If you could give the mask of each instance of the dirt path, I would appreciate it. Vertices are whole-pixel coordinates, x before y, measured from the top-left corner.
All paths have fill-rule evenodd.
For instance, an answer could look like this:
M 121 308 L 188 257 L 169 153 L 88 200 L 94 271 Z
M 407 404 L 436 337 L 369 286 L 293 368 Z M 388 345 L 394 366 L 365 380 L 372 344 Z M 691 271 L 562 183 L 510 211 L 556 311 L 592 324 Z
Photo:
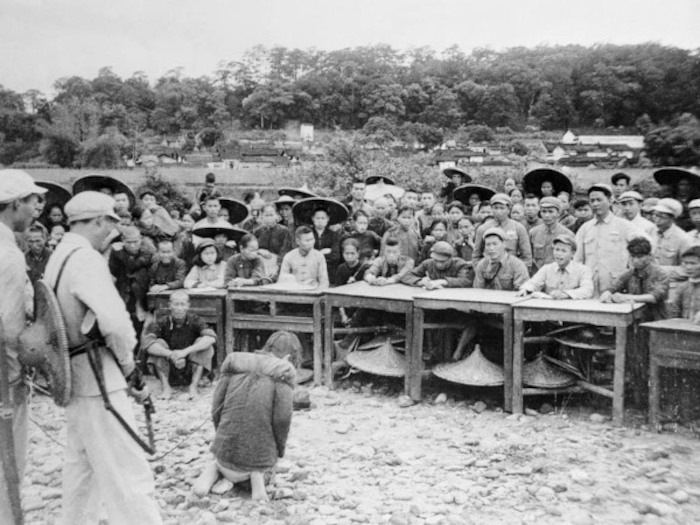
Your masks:
M 669 434 L 658 435 L 632 428 L 616 428 L 602 418 L 568 406 L 546 415 L 513 416 L 462 394 L 428 388 L 426 403 L 403 409 L 396 406 L 400 382 L 379 383 L 367 376 L 345 382 L 340 390 L 311 389 L 312 410 L 295 413 L 286 457 L 280 461 L 270 492 L 276 498 L 268 504 L 254 504 L 243 487 L 200 499 L 191 494 L 191 484 L 206 462 L 213 429 L 209 422 L 187 440 L 189 444 L 153 465 L 165 523 L 324 524 L 379 523 L 402 524 L 544 524 L 697 523 L 700 515 L 700 440 Z M 63 451 L 35 426 L 31 425 L 30 459 L 23 492 L 28 523 L 57 523 L 60 507 L 60 473 Z M 159 402 L 155 421 L 160 453 L 166 451 L 207 418 L 212 389 L 208 387 L 197 401 L 188 401 L 183 392 L 166 407 Z M 33 418 L 41 422 L 59 441 L 63 441 L 63 413 L 44 397 L 36 399 Z

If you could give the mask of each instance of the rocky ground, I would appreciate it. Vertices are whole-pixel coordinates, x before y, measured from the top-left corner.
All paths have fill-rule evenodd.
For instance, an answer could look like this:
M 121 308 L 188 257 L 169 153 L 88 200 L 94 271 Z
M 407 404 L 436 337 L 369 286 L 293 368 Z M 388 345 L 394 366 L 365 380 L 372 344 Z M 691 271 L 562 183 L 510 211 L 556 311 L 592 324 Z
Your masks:
M 186 437 L 187 445 L 152 463 L 165 523 L 175 524 L 348 524 L 357 523 L 420 524 L 551 524 L 698 523 L 700 519 L 700 442 L 689 433 L 652 433 L 639 426 L 633 416 L 624 428 L 613 427 L 609 420 L 609 404 L 582 397 L 553 400 L 531 399 L 527 416 L 503 413 L 496 393 L 459 389 L 437 380 L 427 385 L 424 403 L 399 409 L 400 380 L 384 380 L 359 374 L 343 381 L 333 392 L 323 387 L 310 389 L 312 409 L 295 413 L 286 457 L 279 462 L 275 476 L 268 489 L 274 500 L 267 503 L 252 502 L 248 488 L 219 483 L 210 497 L 196 498 L 190 487 L 209 458 L 208 447 L 214 429 L 208 421 L 191 435 L 208 417 L 212 387 L 207 387 L 198 400 L 189 401 L 184 390 L 167 404 L 159 402 L 154 420 L 161 455 Z M 35 399 L 33 418 L 46 428 L 46 434 L 32 423 L 29 463 L 23 494 L 28 523 L 57 523 L 60 507 L 61 446 L 47 436 L 64 441 L 62 411 L 46 398 Z

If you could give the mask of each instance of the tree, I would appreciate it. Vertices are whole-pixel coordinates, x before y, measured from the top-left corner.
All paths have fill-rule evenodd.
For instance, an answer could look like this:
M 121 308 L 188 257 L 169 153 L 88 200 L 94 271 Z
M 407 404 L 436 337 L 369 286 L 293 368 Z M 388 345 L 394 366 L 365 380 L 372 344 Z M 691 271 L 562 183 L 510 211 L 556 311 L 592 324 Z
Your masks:
M 42 156 L 49 164 L 54 164 L 64 168 L 72 166 L 80 150 L 80 145 L 73 137 L 63 134 L 55 133 L 47 133 L 41 141 L 39 149 Z
M 683 114 L 670 125 L 654 129 L 645 135 L 645 155 L 657 165 L 680 166 L 695 166 L 700 164 L 700 122 L 695 116 L 688 114 Z

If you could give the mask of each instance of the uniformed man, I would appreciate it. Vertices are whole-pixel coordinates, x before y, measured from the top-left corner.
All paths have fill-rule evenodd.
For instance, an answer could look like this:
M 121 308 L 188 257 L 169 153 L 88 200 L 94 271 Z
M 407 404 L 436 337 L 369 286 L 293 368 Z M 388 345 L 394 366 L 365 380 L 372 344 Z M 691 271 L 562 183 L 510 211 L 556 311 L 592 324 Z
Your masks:
M 554 245 L 554 239 L 561 235 L 572 235 L 571 231 L 559 222 L 560 215 L 563 205 L 559 198 L 553 197 L 544 197 L 539 201 L 540 213 L 543 223 L 534 227 L 529 231 L 529 235 L 532 246 L 533 254 L 533 274 L 545 265 L 554 261 L 553 253 Z
M 641 205 L 644 200 L 642 196 L 636 191 L 626 191 L 617 198 L 620 209 L 620 216 L 628 220 L 637 226 L 641 230 L 651 239 L 654 237 L 657 229 L 655 224 L 641 215 Z
M 0 170 L 0 289 L 2 293 L 0 304 L 0 319 L 2 326 L 0 350 L 4 355 L 1 360 L 0 374 L 6 374 L 9 385 L 9 399 L 0 401 L 7 402 L 12 411 L 11 421 L 14 446 L 14 450 L 5 457 L 14 456 L 16 467 L 0 463 L 0 523 L 5 524 L 15 523 L 13 512 L 21 512 L 21 508 L 13 505 L 10 496 L 10 490 L 17 490 L 22 480 L 26 460 L 28 415 L 27 390 L 22 379 L 20 365 L 18 359 L 18 336 L 26 325 L 26 310 L 22 307 L 25 303 L 28 278 L 24 256 L 16 244 L 15 232 L 23 232 L 31 225 L 40 198 L 47 190 L 36 185 L 29 174 L 19 170 Z M 20 482 L 15 486 L 9 486 L 10 469 L 15 469 Z M 7 443 L 2 443 L 1 447 L 6 447 Z
M 98 250 L 120 219 L 114 212 L 114 200 L 106 195 L 88 190 L 75 196 L 64 207 L 71 229 L 57 247 L 46 268 L 45 279 L 48 285 L 56 289 L 57 299 L 63 315 L 71 354 L 72 397 L 66 408 L 67 431 L 63 484 L 63 523 L 72 525 L 96 523 L 95 506 L 88 503 L 99 501 L 104 505 L 110 524 L 161 524 L 159 508 L 153 497 L 154 483 L 150 468 L 140 448 L 114 416 L 105 409 L 96 375 L 90 365 L 86 348 L 94 342 L 97 367 L 102 369 L 105 389 L 110 402 L 132 428 L 136 428 L 132 407 L 126 392 L 142 402 L 148 395 L 147 389 L 137 390 L 132 387 L 135 367 L 132 351 L 137 341 L 128 312 L 113 282 L 107 263 Z

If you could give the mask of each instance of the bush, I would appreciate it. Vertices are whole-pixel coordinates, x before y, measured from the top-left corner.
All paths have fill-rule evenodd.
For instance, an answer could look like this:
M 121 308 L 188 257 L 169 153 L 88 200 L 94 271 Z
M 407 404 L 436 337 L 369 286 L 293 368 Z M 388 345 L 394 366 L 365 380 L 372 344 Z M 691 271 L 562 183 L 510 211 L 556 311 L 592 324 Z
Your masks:
M 44 137 L 40 143 L 39 150 L 43 158 L 49 163 L 64 168 L 73 166 L 77 156 L 80 151 L 80 144 L 70 136 L 61 134 L 49 134 Z
M 513 153 L 520 156 L 524 156 L 528 155 L 530 151 L 529 149 L 523 142 L 519 141 L 516 141 L 511 144 L 511 149 Z
M 121 147 L 118 141 L 111 137 L 103 136 L 85 146 L 82 155 L 82 167 L 102 169 L 112 169 L 120 167 L 122 163 L 120 152 Z
M 490 127 L 483 125 L 470 125 L 463 129 L 468 135 L 470 141 L 475 142 L 489 142 L 495 140 L 495 135 L 493 131 Z

